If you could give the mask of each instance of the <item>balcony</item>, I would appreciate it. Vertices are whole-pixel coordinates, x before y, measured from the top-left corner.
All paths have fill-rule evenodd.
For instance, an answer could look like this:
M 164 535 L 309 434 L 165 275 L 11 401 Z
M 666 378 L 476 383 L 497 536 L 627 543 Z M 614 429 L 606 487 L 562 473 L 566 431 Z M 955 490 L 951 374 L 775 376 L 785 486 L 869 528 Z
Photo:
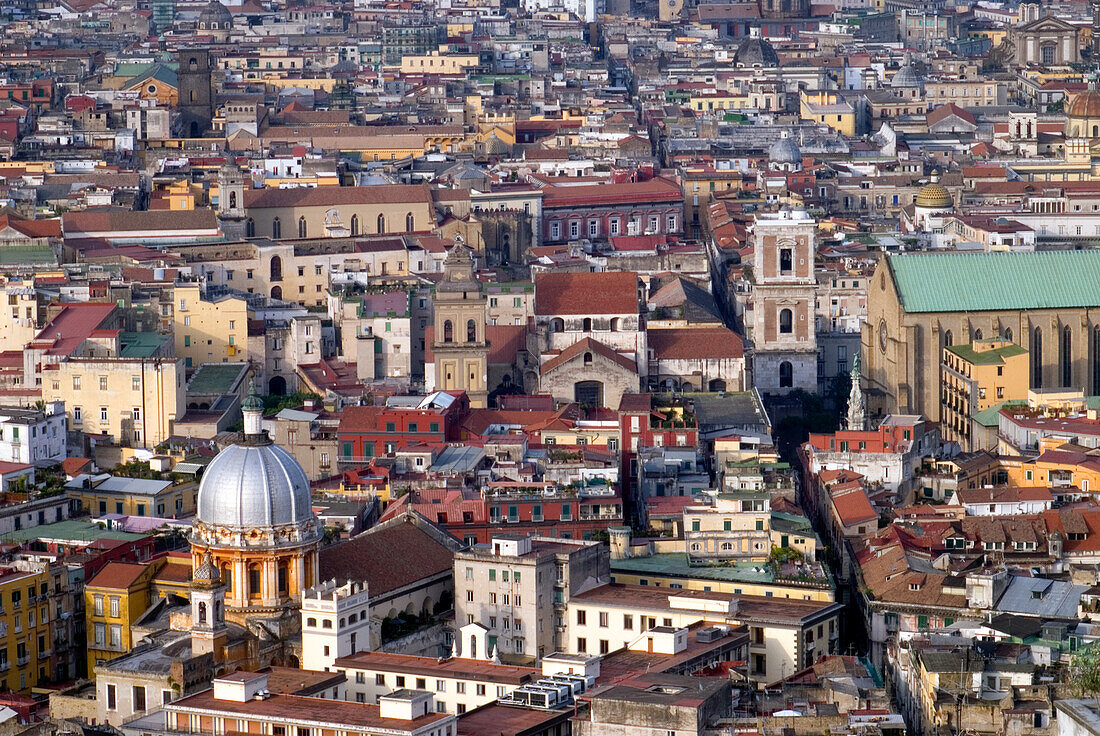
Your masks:
M 29 655 L 25 655 L 17 658 L 17 665 L 21 667 L 27 665 L 30 661 Z
M 53 650 L 49 648 L 38 651 L 38 659 L 42 660 L 43 659 L 48 659 L 53 654 Z

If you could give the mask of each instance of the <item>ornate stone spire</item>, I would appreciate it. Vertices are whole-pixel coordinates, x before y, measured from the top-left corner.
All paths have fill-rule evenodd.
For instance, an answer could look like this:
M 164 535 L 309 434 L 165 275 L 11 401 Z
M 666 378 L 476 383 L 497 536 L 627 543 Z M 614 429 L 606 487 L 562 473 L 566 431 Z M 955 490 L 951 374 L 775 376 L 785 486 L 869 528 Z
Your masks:
M 865 397 L 861 385 L 860 358 L 858 352 L 854 357 L 851 375 L 851 387 L 848 404 L 847 427 L 848 431 L 862 431 L 866 429 L 866 408 Z
M 262 438 L 262 430 L 261 426 L 263 411 L 263 401 L 256 391 L 254 380 L 250 380 L 248 397 L 243 401 L 241 406 L 244 423 L 244 434 L 246 439 L 256 440 Z

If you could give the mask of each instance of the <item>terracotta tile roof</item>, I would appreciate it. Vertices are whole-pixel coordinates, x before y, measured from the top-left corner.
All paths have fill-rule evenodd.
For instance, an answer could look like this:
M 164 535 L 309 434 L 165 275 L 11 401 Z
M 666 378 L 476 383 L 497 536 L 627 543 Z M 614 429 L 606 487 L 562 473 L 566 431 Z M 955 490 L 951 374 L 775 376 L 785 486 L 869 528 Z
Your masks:
M 426 185 L 375 185 L 371 186 L 302 188 L 246 190 L 244 204 L 246 209 L 337 206 L 341 205 L 408 204 L 428 205 L 432 202 L 430 188 Z
M 683 196 L 679 185 L 665 179 L 658 177 L 647 181 L 613 184 L 571 185 L 547 186 L 543 188 L 543 209 L 576 207 L 611 206 L 619 204 L 664 203 L 682 206 Z
M 384 409 L 379 406 L 348 406 L 343 409 L 340 416 L 339 433 L 373 431 L 377 428 L 377 418 Z
M 372 599 L 416 582 L 452 572 L 454 552 L 414 523 L 402 517 L 375 527 L 344 543 L 324 548 L 320 554 L 320 580 L 332 579 L 366 581 Z M 395 559 L 395 555 L 400 555 L 400 564 L 378 564 L 382 561 Z
M 139 579 L 146 570 L 148 565 L 117 562 L 110 562 L 87 583 L 85 587 L 101 587 L 117 589 L 126 589 Z
M 742 338 L 733 331 L 723 327 L 661 329 L 648 330 L 648 344 L 657 359 L 678 360 L 740 358 L 744 356 Z
M 485 334 L 489 344 L 488 362 L 512 364 L 520 350 L 525 350 L 528 333 L 527 324 L 521 325 L 486 325 Z
M 61 311 L 36 336 L 35 341 L 46 341 L 53 344 L 47 352 L 53 355 L 70 355 L 79 348 L 81 344 L 111 316 L 117 305 L 113 303 L 85 302 L 87 303 L 67 303 Z
M 638 371 L 635 361 L 622 355 L 603 344 L 591 338 L 586 337 L 548 360 L 540 366 L 540 372 L 546 374 L 561 365 L 587 352 L 591 352 L 617 364 L 630 371 Z
M 336 667 L 351 669 L 362 669 L 405 674 L 446 677 L 506 684 L 521 685 L 541 676 L 541 669 L 495 664 L 490 661 L 452 657 L 440 661 L 438 658 L 365 651 L 336 659 Z
M 565 315 L 610 315 L 639 313 L 637 276 L 633 273 L 616 271 L 595 273 L 542 273 L 535 277 L 535 314 L 548 316 Z
M 832 504 L 841 523 L 845 526 L 876 520 L 878 516 L 862 488 L 854 488 L 849 490 L 843 490 L 832 495 Z

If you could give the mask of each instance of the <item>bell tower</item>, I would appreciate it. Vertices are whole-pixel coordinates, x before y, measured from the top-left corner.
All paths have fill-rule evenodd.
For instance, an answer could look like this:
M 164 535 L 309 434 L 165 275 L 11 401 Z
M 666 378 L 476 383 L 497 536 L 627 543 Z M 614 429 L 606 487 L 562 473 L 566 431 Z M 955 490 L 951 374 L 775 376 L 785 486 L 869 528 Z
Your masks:
M 432 347 L 435 357 L 435 390 L 465 390 L 472 408 L 485 408 L 487 404 L 487 360 L 489 344 L 485 336 L 486 301 L 481 282 L 475 277 L 473 252 L 459 241 L 449 251 L 445 261 L 443 280 L 437 285 L 433 301 L 434 319 L 434 338 Z
M 816 222 L 803 210 L 784 210 L 779 212 L 758 214 L 753 228 L 754 250 L 754 273 L 752 333 L 754 384 L 763 394 L 785 394 L 795 389 L 802 389 L 812 393 L 817 390 L 817 351 L 814 315 L 816 286 L 814 264 Z
M 177 73 L 178 95 L 178 107 L 181 133 L 184 137 L 199 138 L 211 128 L 214 111 L 214 99 L 210 50 L 201 48 L 180 48 L 177 53 L 178 69 Z
M 201 565 L 193 572 L 191 596 L 192 649 L 195 654 L 212 653 L 215 662 L 220 663 L 224 660 L 228 629 L 225 618 L 225 586 L 208 550 Z

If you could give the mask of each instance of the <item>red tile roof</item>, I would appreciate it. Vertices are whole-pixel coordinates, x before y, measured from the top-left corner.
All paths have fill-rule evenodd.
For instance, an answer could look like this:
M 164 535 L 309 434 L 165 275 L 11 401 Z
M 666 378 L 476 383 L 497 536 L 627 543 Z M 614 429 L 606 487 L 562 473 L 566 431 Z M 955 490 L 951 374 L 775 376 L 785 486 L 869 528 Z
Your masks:
M 52 355 L 72 355 L 80 346 L 87 339 L 111 316 L 117 305 L 113 303 L 67 303 L 60 313 L 38 333 L 35 340 L 53 343 L 47 352 Z
M 620 354 L 609 347 L 591 338 L 586 337 L 548 360 L 540 366 L 540 372 L 544 374 L 587 352 L 591 352 L 619 365 L 624 368 L 631 371 L 638 371 L 635 361 Z
M 117 562 L 109 562 L 102 570 L 86 583 L 86 587 L 101 587 L 117 589 L 126 589 L 136 582 L 147 569 L 147 565 Z
M 374 186 L 330 187 L 249 190 L 245 192 L 244 204 L 247 209 L 321 206 L 391 204 L 411 203 L 428 204 L 432 202 L 430 188 L 426 185 L 372 185 Z
M 708 327 L 706 328 L 689 328 L 653 329 L 648 331 L 648 345 L 654 352 L 657 359 L 677 360 L 739 358 L 744 356 L 742 339 L 733 331 L 723 327 Z
M 638 295 L 637 276 L 631 272 L 617 272 L 593 273 L 545 273 L 537 275 L 535 281 L 535 314 L 540 315 L 554 316 L 561 315 L 581 315 L 586 316 L 601 315 L 638 314 Z
M 543 188 L 543 210 L 556 208 L 612 206 L 620 204 L 665 203 L 682 206 L 683 196 L 679 185 L 659 177 L 646 181 L 614 184 L 570 185 L 547 186 Z

